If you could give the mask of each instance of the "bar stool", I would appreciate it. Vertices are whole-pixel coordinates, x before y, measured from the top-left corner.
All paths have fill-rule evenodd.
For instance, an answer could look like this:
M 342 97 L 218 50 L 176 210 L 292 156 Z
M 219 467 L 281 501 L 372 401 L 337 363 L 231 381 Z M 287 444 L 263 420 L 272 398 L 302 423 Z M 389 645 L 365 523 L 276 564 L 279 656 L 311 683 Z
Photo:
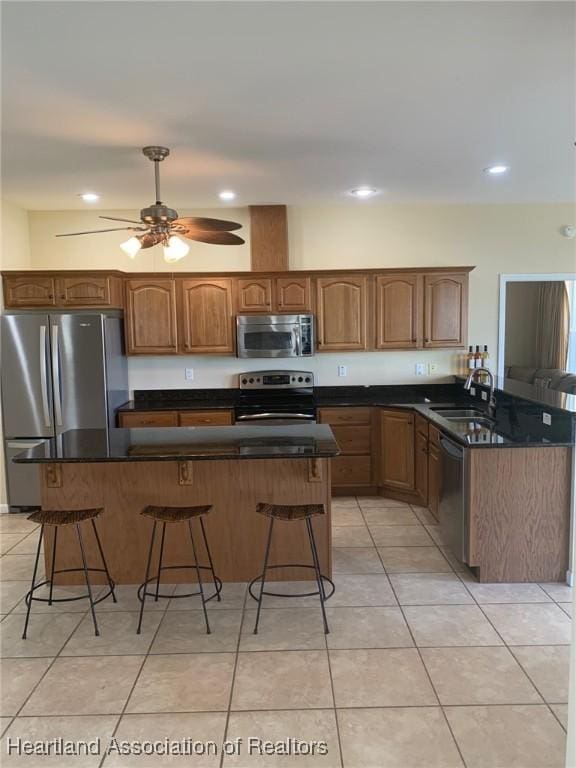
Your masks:
M 41 525 L 32 579 L 31 588 L 25 598 L 27 609 L 22 639 L 26 640 L 32 601 L 52 603 L 69 602 L 88 598 L 89 602 L 96 636 L 100 636 L 94 606 L 112 595 L 113 601 L 117 602 L 114 590 L 115 584 L 110 576 L 103 550 L 96 526 L 95 519 L 102 514 L 104 508 L 92 508 L 75 510 L 39 510 L 30 515 L 27 519 Z M 58 533 L 59 528 L 66 525 L 75 525 L 77 533 L 82 562 L 82 568 L 55 569 Z M 55 574 L 83 571 L 87 590 L 87 594 L 69 598 L 53 598 L 53 583 Z M 54 536 L 52 548 L 52 558 L 50 578 L 36 584 L 36 578 L 42 543 L 46 526 L 54 526 Z M 103 566 L 103 568 L 95 568 L 87 566 L 83 537 L 80 524 L 89 521 L 91 524 Z M 89 572 L 98 573 L 105 573 L 108 584 L 108 589 L 102 596 L 95 600 L 93 596 L 92 589 L 88 575 Z M 42 598 L 34 596 L 34 591 L 47 584 L 49 584 L 49 598 Z
M 207 634 L 211 633 L 206 607 L 206 603 L 216 597 L 219 602 L 221 599 L 222 581 L 216 576 L 203 520 L 204 516 L 210 512 L 212 505 L 181 507 L 148 506 L 141 512 L 142 516 L 149 517 L 154 521 L 147 561 L 145 580 L 139 587 L 137 594 L 141 604 L 137 633 L 140 635 L 146 596 L 153 596 L 156 602 L 160 597 L 165 598 L 177 597 L 182 598 L 200 595 L 206 624 Z M 188 522 L 189 532 L 194 560 L 193 565 L 163 565 L 163 556 L 166 528 L 166 523 L 181 523 Z M 160 593 L 160 581 L 162 571 L 176 569 L 192 569 L 196 570 L 199 591 L 174 596 Z M 202 535 L 208 559 L 209 565 L 199 565 L 192 523 L 196 517 L 199 521 Z M 157 574 L 150 578 L 150 569 L 157 527 L 157 523 L 162 523 L 162 530 Z M 207 570 L 211 572 L 215 590 L 209 597 L 205 597 L 201 574 L 201 570 Z M 154 592 L 147 591 L 147 585 L 155 580 L 156 584 Z
M 254 634 L 257 634 L 263 597 L 265 595 L 280 597 L 305 597 L 318 595 L 320 599 L 325 634 L 329 634 L 329 630 L 324 603 L 334 594 L 335 586 L 331 579 L 321 573 L 317 549 L 311 521 L 312 517 L 325 514 L 323 504 L 301 505 L 284 505 L 259 503 L 256 508 L 256 512 L 270 518 L 267 541 L 262 573 L 250 582 L 249 589 L 250 594 L 258 603 Z M 313 560 L 313 564 L 283 564 L 269 565 L 268 562 L 274 524 L 276 520 L 288 522 L 305 520 Z M 268 570 L 287 567 L 309 568 L 314 570 L 318 589 L 311 592 L 292 594 L 287 594 L 265 591 L 265 584 L 266 574 Z M 261 582 L 259 597 L 254 594 L 253 588 L 257 581 Z M 323 582 L 328 582 L 330 589 L 328 594 Z

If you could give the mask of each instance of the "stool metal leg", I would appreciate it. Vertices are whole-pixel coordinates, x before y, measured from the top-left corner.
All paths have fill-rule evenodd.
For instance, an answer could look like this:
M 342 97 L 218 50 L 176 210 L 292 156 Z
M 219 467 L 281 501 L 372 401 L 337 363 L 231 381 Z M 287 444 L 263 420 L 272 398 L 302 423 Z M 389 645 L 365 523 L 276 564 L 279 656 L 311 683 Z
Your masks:
M 205 531 L 204 522 L 201 516 L 199 519 L 203 538 L 211 571 L 216 592 L 218 602 L 222 601 L 221 600 L 221 596 L 218 587 L 214 568 L 210 550 L 208 543 L 207 536 Z
M 111 578 L 106 561 L 103 550 L 94 520 L 92 518 L 92 526 L 97 544 L 106 575 L 110 590 L 113 598 L 113 602 L 117 604 L 117 601 L 114 590 L 114 584 Z
M 199 588 L 207 630 L 207 634 L 211 634 L 211 631 L 209 623 L 201 576 L 193 532 L 192 523 L 190 519 L 188 522 L 195 564 Z
M 58 528 L 56 525 L 54 528 L 54 537 L 52 551 L 52 558 L 50 580 L 48 605 L 51 606 L 52 604 L 53 590 L 53 585 L 55 566 L 57 543 Z
M 35 584 L 43 537 L 44 531 L 44 525 L 41 525 L 38 543 L 35 561 L 32 578 L 31 589 L 28 595 L 29 599 L 28 602 L 25 622 L 22 639 L 26 639 L 32 601 L 33 592 Z
M 141 600 L 139 620 L 137 630 L 137 634 L 141 634 L 141 628 L 143 616 L 148 581 L 155 538 L 157 524 L 154 520 L 147 562 L 146 571 Z
M 95 611 L 92 591 L 88 574 L 87 566 L 83 542 L 81 530 L 79 524 L 76 524 L 76 528 L 79 542 L 85 579 L 87 588 L 93 622 L 96 636 L 99 636 L 99 631 Z
M 158 602 L 159 594 L 159 590 L 163 558 L 163 554 L 165 538 L 166 527 L 166 523 L 164 521 L 162 529 L 160 550 L 158 568 L 158 573 L 156 581 L 155 602 Z
M 253 632 L 254 634 L 258 634 L 258 628 L 261 608 L 265 584 L 265 580 L 268 563 L 270 549 L 274 522 L 274 518 L 271 518 L 269 528 L 266 548 L 264 561 L 262 574 L 260 594 L 258 602 L 258 606 L 256 620 Z
M 310 518 L 306 518 L 306 523 L 314 565 L 323 619 L 325 634 L 329 634 L 329 628 L 324 605 L 325 595 L 322 577 L 320 569 L 318 555 L 316 547 L 312 525 Z

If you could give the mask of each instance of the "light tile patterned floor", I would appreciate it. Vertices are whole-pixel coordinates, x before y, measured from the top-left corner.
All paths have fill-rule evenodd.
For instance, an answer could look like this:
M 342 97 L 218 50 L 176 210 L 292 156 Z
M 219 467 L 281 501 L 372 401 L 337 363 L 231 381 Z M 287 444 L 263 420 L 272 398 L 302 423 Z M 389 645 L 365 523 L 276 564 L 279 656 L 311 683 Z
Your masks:
M 149 604 L 141 636 L 135 634 L 138 606 L 133 587 L 118 587 L 118 605 L 107 601 L 97 607 L 102 636 L 94 637 L 87 605 L 75 603 L 52 608 L 34 606 L 28 641 L 21 641 L 25 595 L 38 531 L 21 516 L 0 516 L 1 699 L 2 765 L 117 768 L 161 766 L 352 768 L 562 768 L 564 760 L 572 590 L 561 584 L 482 585 L 445 549 L 433 517 L 425 509 L 383 499 L 350 497 L 333 500 L 335 594 L 326 607 L 332 633 L 325 637 L 317 598 L 265 600 L 258 636 L 252 633 L 256 605 L 243 584 L 225 585 L 222 603 L 210 605 L 211 635 L 206 635 L 198 599 L 175 599 Z M 7 756 L 7 738 L 47 739 L 59 736 L 70 739 L 154 740 L 192 738 L 198 741 L 244 740 L 241 756 L 154 757 L 116 754 L 50 758 Z M 249 737 L 276 740 L 326 741 L 328 754 L 288 757 L 246 753 Z M 282 584 L 284 591 L 309 589 L 309 583 Z M 184 587 L 165 586 L 164 590 L 177 595 Z

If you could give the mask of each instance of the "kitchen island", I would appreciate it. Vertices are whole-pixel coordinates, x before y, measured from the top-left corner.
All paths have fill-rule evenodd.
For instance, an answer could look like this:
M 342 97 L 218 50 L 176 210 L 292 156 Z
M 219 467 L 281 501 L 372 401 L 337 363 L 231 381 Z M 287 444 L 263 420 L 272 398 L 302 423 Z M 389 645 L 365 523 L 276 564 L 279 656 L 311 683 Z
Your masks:
M 223 582 L 249 581 L 259 574 L 266 541 L 267 519 L 254 512 L 258 502 L 286 504 L 323 504 L 326 514 L 313 520 L 322 573 L 331 578 L 330 459 L 340 451 L 329 426 L 316 424 L 299 426 L 234 426 L 199 428 L 71 430 L 13 458 L 18 463 L 38 463 L 41 479 L 43 508 L 56 510 L 102 507 L 105 513 L 98 519 L 98 528 L 113 580 L 119 584 L 137 584 L 143 581 L 152 522 L 140 514 L 146 505 L 179 506 L 210 504 L 214 507 L 204 520 L 216 571 Z M 288 523 L 278 527 L 271 550 L 271 563 L 311 563 L 305 525 Z M 191 564 L 190 542 L 179 524 L 167 527 L 164 564 Z M 64 527 L 58 533 L 57 569 L 75 568 L 80 561 L 74 526 Z M 310 580 L 310 571 L 285 567 L 271 572 L 275 580 Z M 92 565 L 100 567 L 96 543 L 88 533 L 85 537 L 88 558 Z M 45 560 L 47 573 L 51 567 L 52 530 L 46 527 Z M 82 574 L 60 574 L 55 583 L 66 584 L 82 583 Z M 191 581 L 190 571 L 172 571 L 171 582 Z

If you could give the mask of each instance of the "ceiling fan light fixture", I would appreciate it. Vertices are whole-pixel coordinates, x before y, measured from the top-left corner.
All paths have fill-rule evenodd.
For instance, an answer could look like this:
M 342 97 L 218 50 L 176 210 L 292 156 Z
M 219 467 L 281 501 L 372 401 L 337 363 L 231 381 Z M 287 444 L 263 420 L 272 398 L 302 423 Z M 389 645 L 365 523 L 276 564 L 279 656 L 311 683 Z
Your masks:
M 185 257 L 188 253 L 190 249 L 186 243 L 177 236 L 173 235 L 168 239 L 168 245 L 164 245 L 163 249 L 164 253 L 164 260 L 169 263 L 176 262 Z
M 126 241 L 120 244 L 120 248 L 132 259 L 134 259 L 136 255 L 142 247 L 140 242 L 137 237 L 133 236 Z

